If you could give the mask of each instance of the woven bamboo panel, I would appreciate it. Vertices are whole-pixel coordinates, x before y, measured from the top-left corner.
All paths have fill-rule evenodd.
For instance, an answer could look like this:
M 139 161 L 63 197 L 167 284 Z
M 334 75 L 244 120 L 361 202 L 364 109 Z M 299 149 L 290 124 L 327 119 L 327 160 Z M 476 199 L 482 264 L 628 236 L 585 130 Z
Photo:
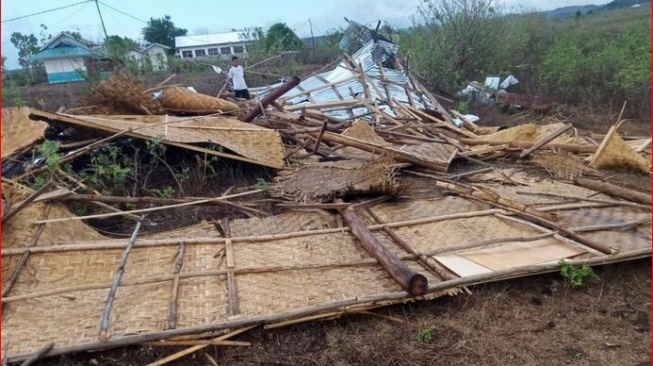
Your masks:
M 423 143 L 425 144 L 413 145 L 408 145 L 400 147 L 394 147 L 390 149 L 421 160 L 441 165 L 446 168 L 455 156 L 456 148 L 449 144 L 435 143 Z
M 138 129 L 128 134 L 138 137 L 150 139 L 160 137 L 166 142 L 187 143 L 216 143 L 243 156 L 270 166 L 279 168 L 284 166 L 284 148 L 280 136 L 277 131 L 242 122 L 231 118 L 215 116 L 211 117 L 201 117 L 190 119 L 182 119 L 175 117 L 160 116 L 159 122 L 172 122 L 168 124 L 153 123 L 154 117 L 150 116 L 143 122 L 124 116 L 117 118 L 112 118 L 92 116 L 76 116 L 68 122 L 103 130 L 115 132 L 131 129 Z
M 48 127 L 48 123 L 30 120 L 28 116 L 31 111 L 29 108 L 24 107 L 20 108 L 2 108 L 2 136 L 1 153 L 3 158 L 28 146 L 43 138 L 43 135 Z
M 274 316 L 280 312 L 327 304 L 342 300 L 389 293 L 401 293 L 402 289 L 347 230 L 312 235 L 296 235 L 282 239 L 237 241 L 232 242 L 235 288 L 230 288 L 226 276 L 225 244 L 195 244 L 192 237 L 219 237 L 218 231 L 209 223 L 204 222 L 189 228 L 151 235 L 149 239 L 173 237 L 186 242 L 180 278 L 177 327 L 189 329 L 210 324 L 218 327 L 233 318 L 249 319 L 266 314 Z M 91 347 L 98 339 L 101 313 L 123 250 L 90 248 L 68 252 L 31 253 L 28 270 L 23 271 L 3 310 L 3 331 L 11 340 L 8 351 L 11 356 L 30 353 L 52 340 L 60 347 L 79 345 Z M 491 207 L 461 198 L 447 197 L 441 199 L 404 202 L 389 202 L 375 206 L 372 211 L 387 224 L 424 218 L 433 222 L 403 224 L 391 229 L 417 252 L 451 256 L 463 248 L 474 245 L 490 256 L 501 250 L 514 259 L 509 265 L 517 267 L 539 261 L 523 253 L 532 243 L 504 245 L 482 245 L 485 240 L 534 236 L 540 232 L 528 225 L 499 218 L 491 214 L 476 214 Z M 137 242 L 128 259 L 125 272 L 112 307 L 109 330 L 110 341 L 132 334 L 151 334 L 165 329 L 170 315 L 173 273 L 179 245 L 139 247 Z M 231 221 L 232 237 L 278 234 L 338 227 L 335 216 L 324 211 L 290 212 L 275 217 Z M 431 284 L 442 281 L 415 261 L 407 259 L 406 252 L 380 230 L 372 230 L 381 244 L 403 258 L 406 265 L 426 276 Z M 578 246 L 550 239 L 559 251 L 547 256 L 546 260 L 576 253 Z M 107 240 L 99 238 L 52 238 L 55 242 L 126 243 L 126 240 Z M 232 315 L 230 294 L 235 294 L 240 312 Z M 429 296 L 457 293 L 456 288 Z M 510 267 L 505 263 L 491 265 L 496 269 Z M 474 215 L 470 217 L 441 217 L 454 214 Z M 383 301 L 388 304 L 404 301 L 404 298 Z M 362 215 L 370 226 L 372 219 L 361 210 Z M 622 212 L 612 211 L 613 215 L 626 215 Z M 461 274 L 466 268 L 456 268 Z

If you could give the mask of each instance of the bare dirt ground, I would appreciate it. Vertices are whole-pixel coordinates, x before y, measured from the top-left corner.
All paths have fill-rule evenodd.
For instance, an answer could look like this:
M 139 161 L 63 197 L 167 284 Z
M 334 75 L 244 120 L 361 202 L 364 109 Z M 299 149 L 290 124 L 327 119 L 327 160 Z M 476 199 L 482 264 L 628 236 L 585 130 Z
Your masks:
M 254 329 L 233 339 L 252 342 L 250 347 L 209 347 L 173 362 L 168 365 L 214 365 L 213 360 L 219 365 L 517 365 L 609 365 L 642 366 L 651 364 L 651 263 L 649 259 L 595 268 L 599 279 L 580 289 L 571 289 L 557 273 L 470 287 L 474 295 L 460 295 L 378 309 L 373 313 L 391 316 L 394 320 L 372 315 L 348 315 L 337 320 L 307 323 L 274 330 Z M 184 348 L 177 347 L 132 346 L 103 351 L 64 356 L 43 360 L 38 365 L 76 366 L 81 365 L 145 365 Z M 86 86 L 82 84 L 55 85 L 39 85 L 21 90 L 21 96 L 31 107 L 57 111 L 60 106 L 73 107 Z M 199 74 L 180 74 L 169 83 L 192 85 L 199 92 L 216 95 L 222 84 L 222 78 L 211 72 Z M 208 182 L 213 191 L 192 191 L 192 196 L 219 194 L 232 184 L 254 184 L 257 175 L 264 176 L 267 172 L 240 172 L 229 173 L 224 182 Z M 650 176 L 624 171 L 611 171 L 605 180 L 644 191 L 651 191 Z M 574 117 L 568 120 L 585 133 L 605 133 L 614 120 L 612 116 L 598 118 L 592 117 Z M 171 213 L 153 220 L 179 223 L 181 217 L 190 218 L 188 224 L 203 218 L 216 218 L 229 213 L 208 206 L 192 215 Z M 412 196 L 431 197 L 438 194 L 429 180 L 413 177 L 404 177 Z M 650 136 L 651 124 L 649 120 L 629 122 L 622 129 L 630 136 Z M 519 123 L 515 118 L 486 111 L 482 116 L 486 125 L 510 126 Z M 453 167 L 455 171 L 468 171 L 479 167 L 463 162 Z M 146 84 L 153 85 L 164 79 L 167 75 L 149 77 Z M 529 167 L 529 171 L 545 175 L 544 171 Z M 500 160 L 492 163 L 500 166 L 511 164 Z M 239 165 L 227 165 L 239 171 Z

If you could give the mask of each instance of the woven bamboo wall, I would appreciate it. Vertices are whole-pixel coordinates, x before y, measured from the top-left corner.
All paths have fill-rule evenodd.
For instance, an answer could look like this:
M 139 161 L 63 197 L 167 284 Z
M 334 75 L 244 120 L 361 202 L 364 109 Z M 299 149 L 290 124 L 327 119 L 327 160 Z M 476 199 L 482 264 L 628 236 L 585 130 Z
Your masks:
M 304 309 L 310 314 L 312 307 L 331 304 L 348 299 L 379 297 L 389 303 L 406 300 L 401 288 L 359 244 L 346 228 L 339 228 L 334 215 L 321 211 L 308 212 L 289 212 L 275 217 L 232 221 L 231 226 L 235 287 L 231 289 L 227 277 L 226 246 L 213 226 L 205 222 L 189 228 L 139 238 L 129 257 L 112 309 L 109 329 L 110 343 L 133 334 L 150 334 L 165 330 L 169 316 L 172 291 L 172 275 L 180 240 L 185 240 L 185 254 L 180 277 L 177 329 L 225 328 L 232 319 L 254 320 L 263 315 L 282 320 L 284 311 Z M 87 243 L 86 248 L 73 251 L 32 253 L 14 288 L 4 299 L 2 332 L 10 340 L 8 352 L 12 356 L 30 354 L 49 341 L 54 341 L 57 348 L 77 346 L 92 348 L 100 347 L 98 336 L 101 312 L 122 253 L 123 248 L 105 249 L 103 245 L 119 243 L 126 245 L 127 239 L 105 239 L 76 220 L 76 237 L 64 231 L 51 233 L 47 240 L 39 241 L 36 246 L 45 248 L 52 244 Z M 490 206 L 455 197 L 446 197 L 441 199 L 386 203 L 373 207 L 372 212 L 415 250 L 443 262 L 452 273 L 462 276 L 479 271 L 490 274 L 509 268 L 555 262 L 559 259 L 601 255 L 576 243 L 554 237 L 532 241 L 514 241 L 486 244 L 492 239 L 533 237 L 547 231 L 531 223 L 499 217 Z M 612 206 L 562 210 L 556 211 L 566 225 L 577 226 L 637 218 L 647 212 L 638 207 Z M 533 193 L 562 192 L 581 195 L 595 192 L 544 182 L 534 182 L 529 186 L 495 186 L 503 195 L 544 207 L 560 203 L 560 199 L 520 194 L 525 189 Z M 596 241 L 614 240 L 623 252 L 650 247 L 649 223 L 633 231 L 599 231 L 591 233 Z M 425 275 L 431 286 L 443 281 L 410 257 L 379 229 L 364 210 L 361 215 L 379 240 L 391 251 L 401 256 L 407 266 Z M 23 210 L 8 224 L 25 229 L 40 214 Z M 255 237 L 304 231 L 287 238 L 259 240 Z M 70 216 L 66 209 L 52 207 L 48 218 Z M 153 239 L 169 239 L 166 244 L 143 247 L 138 245 Z M 212 244 L 199 244 L 193 238 L 216 238 Z M 236 314 L 231 305 L 230 294 L 235 294 L 239 310 Z M 28 246 L 29 240 L 14 241 L 13 248 Z M 4 263 L 12 263 L 19 255 L 3 255 Z M 430 296 L 457 293 L 456 287 Z M 13 234 L 4 230 L 3 241 Z M 46 224 L 64 227 L 67 223 Z M 50 205 L 42 203 L 31 207 Z

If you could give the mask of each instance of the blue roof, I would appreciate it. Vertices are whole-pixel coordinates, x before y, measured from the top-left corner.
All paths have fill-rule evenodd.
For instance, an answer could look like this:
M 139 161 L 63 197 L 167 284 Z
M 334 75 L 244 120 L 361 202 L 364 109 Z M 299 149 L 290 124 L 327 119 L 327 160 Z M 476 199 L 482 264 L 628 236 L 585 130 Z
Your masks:
M 33 60 L 43 60 L 57 58 L 87 57 L 106 57 L 106 54 L 99 51 L 73 46 L 64 45 L 59 46 L 51 49 L 47 49 L 40 52 L 32 57 Z
M 32 60 L 42 60 L 58 58 L 89 57 L 98 57 L 103 58 L 108 56 L 105 52 L 87 47 L 83 43 L 79 42 L 69 35 L 64 33 L 61 33 L 50 42 L 43 47 L 40 52 L 32 57 Z

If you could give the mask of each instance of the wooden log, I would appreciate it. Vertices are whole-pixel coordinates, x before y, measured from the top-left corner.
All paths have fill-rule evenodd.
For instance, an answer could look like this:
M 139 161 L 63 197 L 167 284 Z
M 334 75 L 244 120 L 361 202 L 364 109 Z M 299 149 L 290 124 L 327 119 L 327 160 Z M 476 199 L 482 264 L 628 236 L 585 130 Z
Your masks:
M 250 122 L 255 119 L 258 115 L 262 113 L 264 108 L 290 90 L 295 87 L 300 83 L 300 79 L 296 76 L 293 76 L 290 80 L 285 83 L 272 91 L 265 96 L 260 102 L 260 104 L 255 106 L 253 110 L 246 114 L 241 120 L 245 122 Z
M 407 292 L 412 296 L 420 296 L 424 294 L 428 285 L 428 281 L 426 277 L 410 269 L 393 253 L 389 250 L 376 238 L 358 215 L 352 209 L 341 209 L 339 211 L 351 229 L 352 233 L 369 253 L 378 260 L 381 265 L 401 286 Z M 337 200 L 337 203 L 343 203 L 343 200 Z
M 534 151 L 540 148 L 556 138 L 564 133 L 574 127 L 570 124 L 567 124 L 546 135 L 537 140 L 531 147 L 523 151 L 518 157 L 523 158 L 530 154 Z
M 141 227 L 143 219 L 145 215 L 143 215 L 143 218 L 139 221 L 137 223 L 125 250 L 123 253 L 120 264 L 114 276 L 114 279 L 111 287 L 109 291 L 100 322 L 100 326 L 99 339 L 102 341 L 108 341 L 108 336 L 109 320 L 116 292 L 121 280 L 130 253 L 133 247 Z
M 179 282 L 179 276 L 181 269 L 183 265 L 183 261 L 185 252 L 185 241 L 181 241 L 180 244 L 174 269 L 173 270 L 173 282 L 169 316 L 168 325 L 168 329 L 175 329 L 176 327 L 178 312 L 178 304 Z
M 603 193 L 615 197 L 642 204 L 648 205 L 650 206 L 652 202 L 651 198 L 651 194 L 648 194 L 634 190 L 604 182 L 585 178 L 578 177 L 574 179 L 574 183 L 582 187 Z
M 418 262 L 427 269 L 444 280 L 449 280 L 457 278 L 451 274 L 442 266 L 438 263 L 432 263 L 436 260 L 428 257 L 422 253 L 417 252 L 393 230 L 389 227 L 385 227 L 381 230 L 386 234 L 398 245 L 408 253 L 417 257 Z M 384 223 L 379 216 L 371 208 L 367 208 L 366 210 L 378 225 Z

